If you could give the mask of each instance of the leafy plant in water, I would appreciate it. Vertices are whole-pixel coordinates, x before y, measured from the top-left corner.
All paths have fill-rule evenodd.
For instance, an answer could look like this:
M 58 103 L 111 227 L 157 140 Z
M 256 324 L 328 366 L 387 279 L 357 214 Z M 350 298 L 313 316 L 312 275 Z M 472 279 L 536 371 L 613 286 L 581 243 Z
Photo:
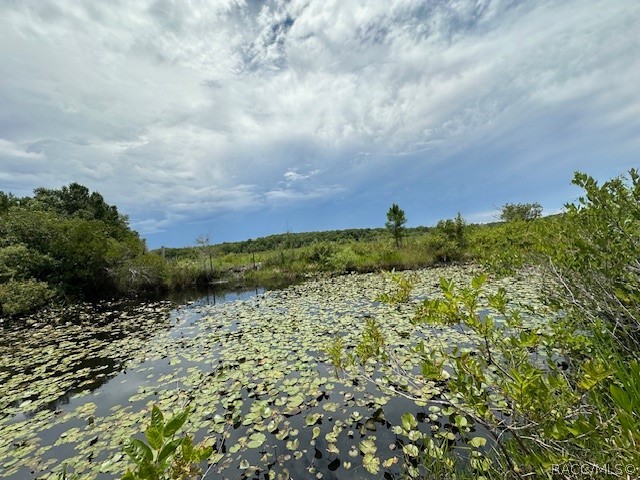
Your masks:
M 358 344 L 355 349 L 355 355 L 361 364 L 363 364 L 371 358 L 379 357 L 385 359 L 386 357 L 384 336 L 379 324 L 372 318 L 366 318 L 366 323 L 362 333 L 361 341 Z
M 383 272 L 385 279 L 391 281 L 394 286 L 391 292 L 386 292 L 378 296 L 376 299 L 381 302 L 389 304 L 395 304 L 406 303 L 409 301 L 411 293 L 417 281 L 417 276 L 414 274 L 404 275 L 394 271 L 389 272 Z
M 176 437 L 177 433 L 187 420 L 190 413 L 188 407 L 184 410 L 165 422 L 164 416 L 160 409 L 154 405 L 151 414 L 151 421 L 145 432 L 146 442 L 133 437 L 125 442 L 124 451 L 135 464 L 134 471 L 128 469 L 122 479 L 127 480 L 183 480 L 190 479 L 201 473 L 198 464 L 210 457 L 213 451 L 212 446 L 194 445 L 192 436 Z
M 421 341 L 412 352 L 420 359 L 423 376 L 417 376 L 393 364 L 395 357 L 384 353 L 384 343 L 375 340 L 383 337 L 379 329 L 373 334 L 364 335 L 355 352 L 361 364 L 375 354 L 391 363 L 392 369 L 403 377 L 391 378 L 392 390 L 426 404 L 434 402 L 447 406 L 459 433 L 447 432 L 442 445 L 429 441 L 416 445 L 427 458 L 449 459 L 438 467 L 450 465 L 449 475 L 453 475 L 458 467 L 450 455 L 451 442 L 462 441 L 471 452 L 469 463 L 477 476 L 491 472 L 517 477 L 524 473 L 548 475 L 551 466 L 585 457 L 581 450 L 588 438 L 597 438 L 599 431 L 593 424 L 594 407 L 585 405 L 584 399 L 610 379 L 615 372 L 598 359 L 583 363 L 578 371 L 564 371 L 557 360 L 564 353 L 556 348 L 559 332 L 533 318 L 524 319 L 520 310 L 510 307 L 503 290 L 487 296 L 482 292 L 487 277 L 483 274 L 473 279 L 468 287 L 457 287 L 452 280 L 440 279 L 441 298 L 427 299 L 415 310 L 414 325 L 427 324 L 459 326 L 460 332 L 467 336 L 470 348 L 462 349 L 442 347 L 429 352 Z M 488 437 L 468 436 L 467 419 L 484 428 Z M 489 456 L 483 453 L 487 437 L 494 453 Z M 480 306 L 484 297 L 493 313 L 488 313 Z M 443 384 L 443 388 L 436 392 L 430 387 L 434 381 Z M 409 416 L 403 416 L 403 432 L 411 424 Z M 406 446 L 408 453 L 418 455 L 413 446 Z M 567 331 L 561 334 L 570 337 L 575 332 Z M 622 406 L 628 396 L 620 395 Z
M 331 342 L 326 345 L 324 350 L 328 357 L 334 367 L 336 376 L 339 377 L 339 372 L 344 366 L 343 358 L 344 350 L 344 340 L 339 336 L 334 338 Z

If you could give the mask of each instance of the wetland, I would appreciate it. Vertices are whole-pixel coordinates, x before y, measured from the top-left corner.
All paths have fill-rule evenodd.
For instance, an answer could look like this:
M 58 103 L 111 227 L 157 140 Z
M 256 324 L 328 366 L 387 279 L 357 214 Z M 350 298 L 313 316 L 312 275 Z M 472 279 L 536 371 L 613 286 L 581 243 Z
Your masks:
M 207 465 L 209 478 L 401 478 L 403 461 L 411 452 L 397 429 L 408 422 L 406 412 L 418 421 L 410 426 L 422 435 L 444 435 L 460 432 L 449 411 L 434 404 L 417 403 L 388 387 L 402 383 L 395 370 L 382 368 L 368 378 L 337 375 L 325 351 L 330 340 L 341 336 L 347 351 L 359 342 L 367 319 L 375 319 L 384 330 L 386 345 L 406 371 L 419 371 L 420 363 L 412 351 L 417 338 L 434 347 L 469 349 L 469 333 L 453 326 L 417 325 L 411 322 L 416 303 L 439 294 L 439 277 L 446 277 L 465 285 L 479 269 L 473 266 L 453 266 L 412 271 L 416 281 L 409 303 L 390 305 L 377 300 L 389 285 L 386 277 L 378 273 L 327 276 L 279 290 L 256 289 L 174 302 L 123 303 L 74 308 L 61 313 L 43 311 L 27 325 L 4 325 L 0 346 L 0 478 L 19 479 L 56 478 L 64 465 L 83 478 L 116 479 L 126 470 L 128 460 L 121 450 L 124 440 L 141 432 L 153 404 L 170 414 L 188 406 L 192 411 L 184 430 L 215 450 Z M 489 282 L 490 292 L 504 287 L 510 299 L 531 309 L 541 307 L 537 302 L 537 277 L 532 272 Z M 465 424 L 467 435 L 483 436 L 481 429 Z M 430 385 L 436 396 L 439 384 Z

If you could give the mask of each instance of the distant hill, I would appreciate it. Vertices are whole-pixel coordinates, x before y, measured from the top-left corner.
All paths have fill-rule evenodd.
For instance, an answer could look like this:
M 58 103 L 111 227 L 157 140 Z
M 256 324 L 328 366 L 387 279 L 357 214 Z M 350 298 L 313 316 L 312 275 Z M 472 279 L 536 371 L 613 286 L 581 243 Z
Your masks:
M 361 228 L 357 229 L 334 230 L 314 232 L 288 233 L 277 234 L 238 242 L 228 242 L 212 245 L 219 254 L 236 253 L 248 253 L 266 251 L 282 248 L 296 248 L 323 242 L 340 243 L 355 241 L 372 241 L 390 236 L 386 228 Z M 179 258 L 188 257 L 197 247 L 182 247 L 180 248 L 164 248 L 164 254 L 166 258 Z M 430 227 L 419 226 L 405 229 L 406 236 L 418 235 L 423 234 L 430 230 Z

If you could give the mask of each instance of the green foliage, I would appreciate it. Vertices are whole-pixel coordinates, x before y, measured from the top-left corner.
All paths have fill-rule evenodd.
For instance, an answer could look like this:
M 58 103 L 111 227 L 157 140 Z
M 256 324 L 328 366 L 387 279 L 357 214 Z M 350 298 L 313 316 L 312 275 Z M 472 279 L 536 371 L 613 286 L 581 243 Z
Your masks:
M 473 279 L 470 285 L 458 288 L 452 280 L 440 279 L 441 297 L 426 299 L 416 310 L 414 324 L 459 325 L 468 334 L 469 349 L 426 351 L 423 341 L 417 343 L 414 351 L 422 363 L 422 376 L 404 372 L 405 384 L 413 385 L 412 394 L 417 401 L 427 403 L 433 398 L 428 382 L 444 382 L 445 388 L 438 398 L 455 414 L 460 427 L 470 418 L 488 433 L 494 453 L 487 457 L 475 455 L 476 469 L 489 470 L 500 476 L 522 474 L 549 476 L 551 466 L 571 461 L 584 462 L 593 454 L 584 452 L 585 445 L 598 442 L 601 434 L 600 427 L 595 420 L 606 413 L 606 407 L 599 411 L 595 404 L 585 405 L 584 399 L 599 395 L 599 390 L 608 393 L 606 386 L 616 374 L 616 368 L 607 367 L 602 358 L 594 358 L 573 371 L 564 371 L 554 359 L 568 354 L 557 347 L 557 335 L 575 336 L 576 332 L 565 325 L 562 333 L 543 322 L 532 319 L 523 320 L 523 313 L 518 309 L 510 307 L 503 290 L 490 294 L 483 293 L 487 275 L 480 275 Z M 370 334 L 355 351 L 362 364 L 374 354 L 391 362 L 395 356 L 383 354 L 384 344 L 377 343 Z M 620 397 L 620 408 L 628 412 L 632 405 L 630 398 L 635 392 L 627 381 L 624 388 L 610 390 Z M 445 458 L 447 450 L 432 442 L 418 447 L 425 450 L 426 458 Z M 471 437 L 467 439 L 467 446 L 475 449 L 485 445 L 487 439 Z M 440 463 L 439 469 L 449 464 L 448 476 L 459 468 L 454 461 Z M 404 431 L 411 430 L 410 418 L 406 415 L 402 418 Z M 403 372 L 398 365 L 391 364 L 394 371 Z M 637 423 L 631 419 L 628 427 L 635 428 Z M 486 313 L 485 300 L 493 313 Z M 446 375 L 443 369 L 445 363 L 449 366 Z M 382 332 L 377 332 L 375 338 L 382 338 Z M 463 434 L 458 440 L 466 441 Z
M 398 247 L 399 249 L 405 226 L 406 220 L 405 212 L 396 204 L 394 202 L 387 212 L 387 221 L 385 224 L 385 226 L 392 235 L 395 241 L 397 249 Z
M 51 189 L 39 188 L 34 191 L 35 196 L 27 201 L 31 209 L 38 209 L 52 211 L 61 216 L 69 218 L 77 218 L 100 221 L 110 229 L 110 235 L 120 239 L 129 234 L 126 217 L 119 214 L 116 207 L 107 204 L 99 193 L 95 192 L 90 193 L 87 187 L 76 183 L 72 183 L 59 189 Z
M 11 280 L 25 280 L 32 277 L 42 277 L 46 276 L 48 271 L 54 266 L 54 260 L 48 255 L 30 249 L 24 244 L 19 243 L 10 245 L 4 247 L 0 247 L 0 282 Z
M 393 284 L 393 290 L 390 292 L 386 292 L 378 296 L 376 299 L 381 302 L 391 304 L 407 303 L 409 301 L 411 293 L 417 281 L 417 277 L 415 274 L 405 275 L 394 271 L 389 272 L 383 272 L 384 277 Z
M 621 177 L 610 180 L 600 186 L 594 179 L 584 174 L 576 173 L 573 183 L 585 190 L 585 195 L 579 199 L 578 204 L 566 205 L 567 212 L 547 235 L 548 241 L 543 245 L 553 283 L 547 294 L 558 307 L 571 312 L 578 321 L 592 325 L 596 319 L 602 320 L 618 341 L 619 345 L 632 353 L 640 351 L 640 246 L 640 176 L 636 170 L 631 170 L 627 178 Z
M 355 355 L 362 365 L 363 364 L 372 358 L 386 358 L 384 346 L 385 346 L 384 336 L 378 323 L 373 318 L 366 318 L 361 340 L 355 348 Z
M 344 368 L 344 359 L 343 359 L 345 347 L 344 346 L 344 341 L 342 337 L 338 336 L 328 343 L 324 350 L 333 366 L 334 366 L 336 376 L 339 376 L 339 372 Z
M 189 416 L 188 408 L 166 421 L 160 409 L 154 405 L 151 414 L 151 421 L 145 432 L 146 443 L 142 440 L 133 437 L 126 441 L 123 450 L 135 465 L 134 470 L 128 469 L 121 479 L 126 480 L 185 480 L 193 478 L 201 472 L 198 464 L 211 456 L 213 449 L 202 445 L 194 445 L 192 436 L 176 437 L 177 433 L 187 420 Z
M 55 292 L 47 283 L 33 279 L 17 280 L 12 279 L 0 284 L 0 315 L 13 316 L 28 313 L 40 307 L 45 305 L 55 296 Z
M 358 256 L 352 248 L 348 245 L 341 248 L 331 255 L 329 259 L 329 264 L 332 270 L 337 271 L 352 271 L 357 270 L 358 260 Z
M 455 219 L 442 220 L 438 222 L 428 241 L 428 247 L 432 252 L 436 261 L 443 262 L 457 261 L 463 259 L 468 245 L 467 232 L 466 224 L 459 212 Z
M 501 210 L 500 219 L 507 222 L 518 221 L 530 221 L 541 217 L 542 211 L 542 206 L 538 202 L 534 203 L 519 203 L 515 204 L 511 203 L 507 203 L 503 205 Z
M 493 273 L 501 276 L 512 275 L 527 264 L 536 264 L 540 262 L 539 257 L 541 240 L 548 237 L 550 228 L 557 219 L 548 217 L 528 222 L 514 221 L 491 225 L 478 226 L 470 236 L 469 243 L 470 255 L 477 261 L 482 264 Z
M 56 294 L 59 298 L 93 297 L 106 294 L 130 294 L 164 285 L 168 276 L 164 260 L 147 254 L 144 243 L 137 234 L 129 229 L 126 217 L 119 214 L 116 208 L 105 203 L 101 195 L 77 184 L 72 184 L 59 190 L 37 189 L 34 196 L 17 199 L 9 194 L 0 194 L 0 286 L 5 293 L 3 315 L 18 315 L 42 306 Z M 10 288 L 9 281 L 15 281 L 16 292 L 6 293 Z
M 306 261 L 316 265 L 321 269 L 328 269 L 331 265 L 331 260 L 333 256 L 337 251 L 338 247 L 336 245 L 326 242 L 319 242 L 308 247 L 304 255 Z

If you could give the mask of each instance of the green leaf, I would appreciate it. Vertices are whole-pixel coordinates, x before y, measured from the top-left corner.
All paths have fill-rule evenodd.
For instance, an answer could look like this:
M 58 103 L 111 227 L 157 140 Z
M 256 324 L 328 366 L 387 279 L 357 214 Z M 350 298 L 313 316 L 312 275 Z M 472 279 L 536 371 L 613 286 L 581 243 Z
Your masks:
M 418 424 L 416 418 L 410 413 L 404 413 L 401 417 L 401 421 L 402 425 L 405 430 L 409 431 L 417 427 Z
M 412 444 L 408 444 L 403 446 L 403 451 L 407 456 L 412 457 L 418 457 L 419 453 L 419 450 L 417 446 Z
M 144 463 L 139 467 L 138 476 L 142 479 L 155 480 L 159 478 L 159 474 L 158 470 L 154 464 L 150 463 Z
M 153 458 L 153 454 L 150 448 L 145 443 L 138 439 L 132 438 L 126 440 L 123 449 L 126 454 L 130 457 L 135 464 L 140 466 L 145 462 L 150 462 Z
M 294 439 L 296 440 L 290 440 L 286 442 L 286 448 L 289 450 L 294 451 L 298 449 L 300 445 L 300 442 L 298 438 Z
M 305 422 L 307 426 L 312 426 L 316 424 L 318 420 L 322 417 L 322 414 L 316 413 L 311 413 L 305 418 Z
M 189 416 L 189 408 L 186 408 L 185 410 L 171 418 L 167 423 L 164 428 L 164 436 L 169 437 L 173 436 L 185 423 Z
M 191 461 L 194 453 L 194 447 L 193 440 L 191 436 L 185 436 L 181 443 L 181 448 L 182 458 L 188 461 Z
M 167 443 L 162 449 L 157 459 L 158 463 L 161 463 L 168 459 L 172 455 L 173 455 L 178 446 L 182 443 L 183 439 L 179 438 L 180 439 L 175 439 Z
M 258 448 L 262 446 L 266 440 L 266 436 L 264 434 L 260 433 L 254 433 L 249 437 L 249 441 L 247 445 L 248 448 L 253 449 Z
M 371 438 L 368 438 L 360 442 L 359 447 L 360 451 L 365 455 L 369 454 L 374 455 L 377 449 L 375 442 L 375 440 Z
M 380 459 L 372 454 L 365 454 L 362 461 L 363 465 L 368 472 L 375 475 L 379 472 L 380 466 Z
M 207 459 L 212 455 L 213 451 L 213 447 L 209 446 L 207 447 L 201 447 L 196 450 L 194 458 L 194 461 L 198 463 L 203 461 Z
M 150 427 L 145 431 L 145 435 L 149 445 L 151 447 L 155 450 L 160 450 L 164 444 L 164 439 L 162 430 L 160 430 L 154 427 Z
M 152 409 L 151 416 L 151 427 L 161 432 L 163 431 L 164 427 L 164 417 L 161 411 L 157 405 L 154 405 Z
M 468 441 L 468 444 L 473 447 L 478 448 L 485 446 L 487 442 L 486 438 L 482 437 L 474 437 Z
M 133 473 L 129 468 L 126 473 L 121 477 L 121 480 L 135 480 L 135 477 Z
M 616 386 L 612 384 L 610 387 L 610 392 L 616 404 L 621 407 L 627 412 L 631 413 L 632 409 L 631 403 L 628 396 L 625 391 Z

